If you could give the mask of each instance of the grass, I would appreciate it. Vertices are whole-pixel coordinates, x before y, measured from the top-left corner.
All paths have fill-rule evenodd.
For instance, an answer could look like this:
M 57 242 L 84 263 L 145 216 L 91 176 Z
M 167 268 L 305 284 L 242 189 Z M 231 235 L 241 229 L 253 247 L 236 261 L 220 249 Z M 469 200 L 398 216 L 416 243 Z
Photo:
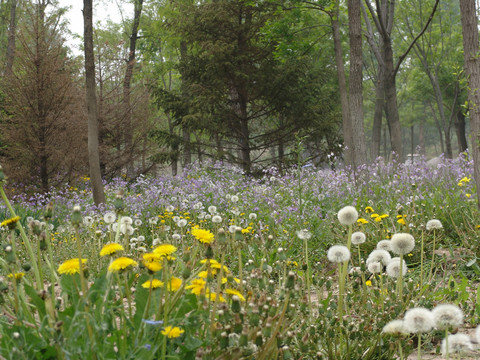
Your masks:
M 383 359 L 406 358 L 408 354 L 440 353 L 440 343 L 448 332 L 437 326 L 420 334 L 412 330 L 391 333 L 382 331 L 390 321 L 403 318 L 407 310 L 418 307 L 433 309 L 440 304 L 455 304 L 464 314 L 463 324 L 447 330 L 454 332 L 477 326 L 480 302 L 476 279 L 480 271 L 477 263 L 479 214 L 473 198 L 476 190 L 471 177 L 473 164 L 465 157 L 454 162 L 445 160 L 433 170 L 423 162 L 411 166 L 377 163 L 361 169 L 355 180 L 344 170 L 295 169 L 282 175 L 271 169 L 260 178 L 247 178 L 237 169 L 221 164 L 191 167 L 180 177 L 140 178 L 129 184 L 121 177 L 106 184 L 107 204 L 97 207 L 91 204 L 88 177 L 44 195 L 23 193 L 3 180 L 2 187 L 7 192 L 0 213 L 1 221 L 20 215 L 19 223 L 1 227 L 0 239 L 2 247 L 0 291 L 3 314 L 0 318 L 0 356 L 6 359 L 113 359 L 299 359 Z M 415 248 L 403 256 L 407 271 L 405 276 L 388 276 L 383 266 L 377 274 L 368 270 L 367 257 L 378 243 L 400 233 L 409 233 L 415 238 Z M 349 260 L 334 264 L 327 259 L 327 251 L 334 245 L 346 245 L 351 254 Z M 359 215 L 351 225 L 341 225 L 336 214 L 347 205 L 354 207 Z M 360 245 L 350 245 L 353 232 L 363 232 L 367 240 Z M 427 221 L 437 219 L 443 227 L 427 230 Z M 111 242 L 116 251 L 100 251 Z M 459 348 L 448 348 L 453 359 Z

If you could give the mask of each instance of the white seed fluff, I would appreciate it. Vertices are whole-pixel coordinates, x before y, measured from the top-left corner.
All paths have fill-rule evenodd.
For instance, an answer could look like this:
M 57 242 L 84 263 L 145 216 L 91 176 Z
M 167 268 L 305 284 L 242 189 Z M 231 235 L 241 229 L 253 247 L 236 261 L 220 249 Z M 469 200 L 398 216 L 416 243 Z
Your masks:
M 404 325 L 406 330 L 410 333 L 425 333 L 430 331 L 434 327 L 435 323 L 432 312 L 425 308 L 419 307 L 410 309 L 405 313 L 404 320 Z
M 439 220 L 435 219 L 430 219 L 426 224 L 426 230 L 428 231 L 436 229 L 442 229 L 443 227 L 442 223 Z
M 396 260 L 393 260 L 388 264 L 386 268 L 386 272 L 388 276 L 394 278 L 398 278 L 400 275 L 400 259 Z M 406 263 L 403 259 L 402 270 L 402 276 L 405 276 L 407 272 L 407 265 Z
M 458 306 L 451 304 L 440 304 L 433 309 L 432 312 L 435 322 L 435 326 L 437 329 L 454 328 L 459 326 L 463 323 L 463 319 L 464 315 L 462 310 Z
M 337 215 L 339 222 L 343 225 L 351 225 L 355 223 L 357 221 L 358 217 L 358 213 L 356 209 L 352 206 L 346 206 L 339 211 Z
M 339 263 L 341 263 L 349 260 L 350 258 L 350 252 L 346 246 L 340 245 L 335 245 L 331 247 L 330 247 L 327 253 L 328 260 L 332 262 Z
M 385 325 L 382 331 L 383 333 L 396 335 L 399 334 L 408 334 L 404 326 L 404 324 L 403 320 L 392 320 Z
M 397 233 L 392 236 L 391 243 L 392 252 L 399 255 L 404 255 L 409 253 L 413 250 L 415 245 L 415 241 L 412 235 L 405 233 Z
M 364 243 L 366 240 L 366 235 L 362 232 L 354 232 L 352 235 L 351 239 L 351 243 L 355 245 L 358 245 Z
M 391 251 L 391 244 L 390 240 L 385 239 L 378 242 L 376 248 L 381 250 L 390 251 Z
M 465 334 L 457 333 L 458 334 L 448 335 L 448 354 L 457 353 L 462 353 L 473 350 L 473 345 L 471 341 L 469 336 Z M 447 356 L 447 343 L 446 339 L 443 339 L 441 345 L 441 351 L 443 356 Z
M 368 257 L 366 261 L 367 265 L 372 262 L 379 262 L 386 266 L 391 260 L 391 256 L 386 250 L 382 250 L 376 249 L 371 252 Z

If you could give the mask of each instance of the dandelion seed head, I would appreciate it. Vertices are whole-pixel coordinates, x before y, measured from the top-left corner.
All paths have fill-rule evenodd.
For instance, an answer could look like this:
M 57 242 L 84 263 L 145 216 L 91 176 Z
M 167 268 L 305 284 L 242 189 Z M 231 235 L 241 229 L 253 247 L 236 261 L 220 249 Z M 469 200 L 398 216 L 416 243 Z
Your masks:
M 302 240 L 308 240 L 310 239 L 312 235 L 310 231 L 306 229 L 303 229 L 296 232 L 297 237 Z
M 391 255 L 385 250 L 376 249 L 371 252 L 368 257 L 366 261 L 367 265 L 372 262 L 379 262 L 386 266 L 391 260 Z
M 207 209 L 209 213 L 213 215 L 214 213 L 215 215 L 217 211 L 217 207 L 212 205 L 207 208 L 209 209 Z
M 330 247 L 327 253 L 327 257 L 329 261 L 337 263 L 339 263 L 347 261 L 350 259 L 350 252 L 346 246 L 340 245 L 335 245 L 331 247 Z
M 177 222 L 177 226 L 181 227 L 185 227 L 188 223 L 189 222 L 185 219 L 181 219 Z
M 391 244 L 390 240 L 386 240 L 386 239 L 378 242 L 376 248 L 379 249 L 387 251 L 391 251 Z
M 463 323 L 463 319 L 464 315 L 462 310 L 458 306 L 451 304 L 440 304 L 433 309 L 432 312 L 435 322 L 436 329 L 454 328 L 459 326 Z
M 422 333 L 429 332 L 434 327 L 435 323 L 433 315 L 431 311 L 425 308 L 418 307 L 410 309 L 405 313 L 404 320 L 404 325 L 406 330 L 410 333 Z
M 352 206 L 346 206 L 340 210 L 337 215 L 339 222 L 343 225 L 351 225 L 355 223 L 357 221 L 358 217 L 358 213 L 356 209 Z
M 396 260 L 392 259 L 389 263 L 386 268 L 386 272 L 388 276 L 394 278 L 398 278 L 400 275 L 400 259 Z M 405 276 L 407 272 L 407 266 L 406 262 L 403 260 L 402 269 L 402 276 Z
M 354 232 L 352 235 L 351 239 L 351 243 L 355 245 L 359 245 L 365 242 L 366 240 L 366 235 L 362 232 Z
M 375 262 L 372 262 L 368 263 L 367 268 L 371 273 L 376 274 L 380 273 L 383 271 L 383 267 L 382 263 L 374 261 Z
M 405 233 L 397 233 L 392 236 L 391 243 L 391 248 L 393 253 L 400 255 L 404 255 L 409 253 L 413 250 L 415 245 L 415 241 L 412 235 Z
M 426 226 L 426 230 L 428 231 L 436 229 L 442 229 L 443 227 L 442 222 L 441 224 L 440 220 L 434 219 L 430 219 L 432 220 L 427 221 Z
M 469 336 L 465 334 L 457 333 L 458 334 L 448 335 L 448 354 L 457 353 L 462 353 L 474 350 L 473 345 L 471 341 Z M 443 356 L 447 356 L 447 344 L 446 339 L 443 339 L 441 345 L 441 351 Z
M 211 217 L 212 222 L 215 223 L 221 223 L 222 221 L 222 217 L 219 215 L 215 215 Z
M 382 332 L 388 334 L 397 335 L 404 334 L 408 334 L 408 331 L 406 331 L 403 320 L 393 320 L 389 322 L 383 327 L 383 328 Z

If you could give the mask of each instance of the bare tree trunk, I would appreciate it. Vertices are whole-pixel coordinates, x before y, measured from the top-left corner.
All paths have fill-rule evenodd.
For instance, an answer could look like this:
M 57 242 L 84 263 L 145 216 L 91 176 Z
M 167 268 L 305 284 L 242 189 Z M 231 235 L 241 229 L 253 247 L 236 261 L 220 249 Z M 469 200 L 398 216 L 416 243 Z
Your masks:
M 13 64 L 15 56 L 16 31 L 16 12 L 17 0 L 11 0 L 9 28 L 8 31 L 7 49 L 6 58 L 7 62 L 6 63 L 6 73 L 5 71 L 6 77 L 12 73 Z
M 431 110 L 432 115 L 434 119 L 435 124 L 439 133 L 439 137 L 441 146 L 441 151 L 444 155 L 445 151 L 444 139 L 443 136 L 442 127 L 439 121 L 433 105 L 430 102 L 428 103 Z
M 350 105 L 350 117 L 352 125 L 352 136 L 354 149 L 353 156 L 355 167 L 367 163 L 367 153 L 365 139 L 363 109 L 363 73 L 362 38 L 361 13 L 360 0 L 348 0 L 348 13 L 350 37 L 350 72 L 349 85 L 350 91 L 349 95 Z
M 97 205 L 105 202 L 105 198 L 100 169 L 98 129 L 96 96 L 95 75 L 95 70 L 93 46 L 93 27 L 92 0 L 84 0 L 84 7 L 83 11 L 84 23 L 84 42 L 85 64 L 86 94 L 88 117 L 88 153 L 90 174 L 94 203 Z
M 466 151 L 468 147 L 465 128 L 465 116 L 461 108 L 458 108 L 455 115 L 455 127 L 458 145 L 459 152 L 461 153 Z
M 426 154 L 425 143 L 425 117 L 427 116 L 422 116 L 420 122 L 418 132 L 418 144 L 420 148 L 421 155 L 425 155 Z M 426 107 L 424 104 L 424 115 L 426 115 Z
M 129 50 L 125 75 L 123 85 L 123 103 L 125 115 L 125 144 L 127 167 L 127 174 L 130 179 L 134 174 L 134 162 L 133 139 L 132 112 L 130 101 L 131 82 L 133 74 L 133 70 L 136 59 L 136 42 L 138 38 L 138 30 L 143 4 L 143 0 L 134 0 L 134 16 L 131 35 L 130 38 Z
M 339 16 L 339 0 L 337 0 L 335 12 L 331 18 L 334 46 L 335 60 L 337 69 L 337 73 L 339 85 L 340 98 L 342 118 L 342 123 L 344 142 L 344 160 L 346 165 L 354 165 L 353 150 L 354 152 L 352 125 L 350 108 L 348 98 L 348 93 L 345 75 L 345 71 L 344 67 L 340 33 L 338 18 Z
M 480 189 L 480 92 L 477 90 L 480 89 L 480 60 L 478 56 L 479 49 L 478 19 L 476 10 L 475 1 L 469 0 L 460 0 L 460 9 L 462 26 L 464 57 L 464 64 L 469 86 L 468 87 L 469 112 L 471 133 L 471 151 L 474 161 L 474 176 L 477 188 Z M 480 191 L 477 191 L 477 199 L 478 205 L 480 208 Z
M 379 67 L 378 76 L 376 86 L 376 98 L 375 103 L 373 123 L 372 134 L 372 146 L 371 151 L 372 159 L 376 159 L 380 155 L 381 139 L 382 124 L 383 112 L 385 104 L 384 79 L 384 73 L 382 67 Z
M 388 113 L 387 120 L 389 125 L 392 150 L 401 160 L 403 156 L 403 151 L 402 134 L 398 110 L 396 87 L 396 73 L 394 72 L 393 51 L 390 36 L 382 38 L 383 46 L 385 69 L 385 82 L 384 80 L 387 115 Z

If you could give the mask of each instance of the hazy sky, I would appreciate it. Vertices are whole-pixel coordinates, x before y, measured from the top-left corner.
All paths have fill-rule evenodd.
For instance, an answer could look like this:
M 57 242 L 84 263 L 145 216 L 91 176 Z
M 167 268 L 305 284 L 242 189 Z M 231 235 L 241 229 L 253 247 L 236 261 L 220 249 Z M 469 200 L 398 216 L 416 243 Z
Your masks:
M 129 4 L 125 5 L 125 1 L 105 0 L 93 0 L 94 8 L 93 20 L 94 24 L 98 21 L 103 23 L 109 19 L 115 22 L 121 22 L 121 16 L 117 2 L 122 4 L 123 17 L 129 18 L 133 16 L 133 5 Z M 83 7 L 83 0 L 59 0 L 59 6 L 64 7 L 71 7 L 67 14 L 67 18 L 70 23 L 70 30 L 74 33 L 83 36 L 83 15 L 82 11 Z M 81 40 L 76 39 L 68 39 L 68 44 L 76 54 L 80 52 L 79 48 Z

